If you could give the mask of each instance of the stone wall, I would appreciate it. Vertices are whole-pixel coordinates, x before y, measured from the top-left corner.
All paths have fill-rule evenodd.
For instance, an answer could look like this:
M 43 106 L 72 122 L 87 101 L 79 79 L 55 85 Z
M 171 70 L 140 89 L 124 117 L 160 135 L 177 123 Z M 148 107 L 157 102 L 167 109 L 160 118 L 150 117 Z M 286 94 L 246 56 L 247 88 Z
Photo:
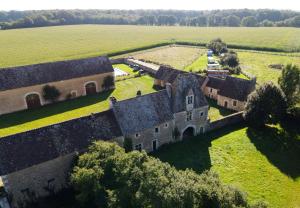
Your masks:
M 12 207 L 18 207 L 24 203 L 28 202 L 36 197 L 43 197 L 49 195 L 52 191 L 57 192 L 58 191 L 67 185 L 67 180 L 70 173 L 75 156 L 75 153 L 64 156 L 55 159 L 12 173 L 2 177 L 5 185 L 5 189 L 9 196 L 11 196 L 11 203 Z
M 48 104 L 48 102 L 44 100 L 42 95 L 43 93 L 43 87 L 47 84 L 41 84 L 43 85 L 38 85 L 27 87 L 10 90 L 0 92 L 0 115 L 9 113 L 22 110 L 27 109 L 27 106 L 25 98 L 29 93 L 35 93 L 39 95 L 40 99 L 42 105 Z M 61 94 L 59 98 L 59 102 L 60 101 L 66 100 L 67 96 L 72 92 L 76 92 L 76 97 L 82 96 L 86 95 L 85 86 L 87 83 L 92 82 L 96 83 L 97 92 L 103 91 L 102 86 L 104 78 L 108 76 L 114 76 L 113 71 L 108 73 L 100 74 L 96 75 L 73 79 L 50 83 L 46 83 L 49 85 L 54 86 L 60 90 Z
M 153 151 L 152 141 L 157 140 L 157 148 L 162 145 L 168 143 L 173 142 L 173 138 L 174 120 L 169 121 L 161 124 L 152 128 L 146 130 L 142 132 L 138 132 L 134 134 L 125 136 L 128 138 L 131 138 L 133 143 L 133 149 L 135 149 L 135 145 L 142 144 L 142 149 L 146 151 L 146 152 L 150 152 Z M 158 128 L 158 132 L 155 131 L 155 128 Z
M 237 112 L 239 113 L 235 113 L 220 119 L 209 123 L 206 130 L 209 131 L 210 131 L 222 128 L 227 126 L 232 125 L 239 123 L 243 123 L 244 121 L 243 116 L 243 112 Z
M 205 106 L 205 107 L 194 109 L 192 111 L 192 120 L 188 121 L 187 120 L 187 113 L 186 111 L 180 112 L 175 114 L 175 124 L 179 131 L 181 136 L 180 136 L 182 139 L 182 136 L 185 130 L 189 127 L 195 128 L 194 129 L 194 134 L 196 135 L 202 132 L 204 133 L 206 131 L 207 123 L 208 110 L 208 106 Z M 201 115 L 202 113 L 202 117 Z
M 230 109 L 236 111 L 243 111 L 245 106 L 246 102 L 241 101 L 232 99 L 230 98 L 219 95 L 218 94 L 217 104 L 220 106 L 222 106 L 228 109 Z M 227 102 L 227 107 L 225 107 L 225 102 Z M 236 105 L 234 105 L 234 102 L 236 102 Z
M 111 64 L 124 64 L 125 62 L 125 58 L 120 58 L 116 59 L 110 59 Z
M 217 100 L 218 96 L 218 90 L 213 88 L 209 87 L 206 86 L 204 89 L 204 94 L 208 97 L 212 99 Z

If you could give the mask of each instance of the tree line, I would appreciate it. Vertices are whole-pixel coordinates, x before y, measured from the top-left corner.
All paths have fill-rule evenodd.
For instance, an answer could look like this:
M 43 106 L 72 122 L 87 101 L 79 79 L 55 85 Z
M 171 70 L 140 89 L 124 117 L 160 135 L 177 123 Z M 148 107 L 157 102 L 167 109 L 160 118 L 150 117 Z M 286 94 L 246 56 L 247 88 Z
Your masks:
M 103 24 L 126 25 L 157 25 L 172 26 L 176 25 L 183 26 L 214 27 L 222 26 L 237 27 L 243 26 L 246 27 L 255 27 L 259 26 L 264 27 L 300 27 L 300 12 L 285 10 L 258 10 L 241 9 L 237 10 L 224 10 L 202 11 L 159 10 L 50 10 L 28 11 L 0 11 L 0 25 L 1 29 L 6 29 L 23 28 L 49 26 L 62 25 L 85 24 Z

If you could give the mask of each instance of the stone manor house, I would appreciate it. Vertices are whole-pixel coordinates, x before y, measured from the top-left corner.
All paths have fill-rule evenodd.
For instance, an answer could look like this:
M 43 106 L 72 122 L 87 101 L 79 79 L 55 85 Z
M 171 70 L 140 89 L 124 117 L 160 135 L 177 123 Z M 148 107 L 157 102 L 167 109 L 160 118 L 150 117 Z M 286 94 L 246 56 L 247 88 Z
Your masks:
M 10 207 L 18 208 L 30 201 L 56 192 L 68 186 L 68 179 L 74 160 L 78 154 L 84 153 L 92 142 L 97 140 L 114 141 L 122 146 L 125 138 L 130 138 L 133 143 L 133 148 L 137 150 L 154 151 L 163 144 L 174 142 L 189 136 L 206 132 L 210 124 L 208 117 L 208 103 L 203 92 L 210 86 L 211 78 L 201 76 L 191 73 L 187 73 L 166 67 L 161 67 L 155 75 L 155 84 L 165 88 L 152 94 L 140 95 L 130 99 L 120 101 L 113 97 L 110 98 L 110 108 L 102 112 L 41 128 L 5 137 L 0 139 L 0 181 L 3 185 L 0 197 L 0 205 L 6 208 L 5 202 L 9 201 Z M 4 105 L 0 108 L 0 112 L 4 113 L 38 106 L 45 104 L 41 95 L 41 87 L 49 83 L 58 87 L 65 95 L 74 92 L 74 96 L 81 96 L 102 91 L 103 79 L 108 76 L 114 76 L 112 65 L 107 57 L 99 57 L 95 58 L 59 62 L 0 70 L 0 100 Z

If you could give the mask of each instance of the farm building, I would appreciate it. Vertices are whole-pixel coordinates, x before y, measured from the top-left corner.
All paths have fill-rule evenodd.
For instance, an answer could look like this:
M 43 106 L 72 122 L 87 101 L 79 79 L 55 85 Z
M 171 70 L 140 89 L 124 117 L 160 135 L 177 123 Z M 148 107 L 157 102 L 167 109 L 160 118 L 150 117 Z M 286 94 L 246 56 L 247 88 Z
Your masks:
M 0 177 L 3 182 L 6 195 L 11 203 L 12 207 L 19 207 L 37 198 L 57 192 L 67 185 L 67 179 L 72 167 L 72 164 L 76 155 L 85 152 L 90 144 L 96 140 L 114 141 L 123 146 L 124 138 L 130 138 L 133 144 L 133 148 L 139 150 L 153 151 L 163 144 L 176 141 L 188 136 L 204 133 L 208 127 L 208 104 L 204 95 L 200 89 L 201 83 L 196 75 L 189 73 L 183 73 L 177 75 L 171 84 L 167 82 L 166 89 L 151 94 L 143 95 L 138 95 L 134 98 L 122 101 L 118 101 L 114 98 L 110 98 L 110 109 L 103 112 L 38 129 L 6 137 L 0 139 Z M 5 201 L 6 197 L 1 200 Z
M 114 77 L 114 71 L 108 57 L 97 57 L 93 58 L 47 63 L 25 66 L 0 69 L 0 100 L 1 104 L 0 109 L 0 115 L 22 110 L 35 108 L 49 103 L 49 101 L 43 98 L 43 89 L 45 85 L 53 86 L 60 91 L 60 95 L 57 101 L 62 101 L 69 98 L 73 98 L 86 95 L 94 94 L 105 90 L 102 85 L 106 77 Z
M 244 107 L 246 103 L 248 95 L 255 89 L 256 80 L 255 79 L 249 80 L 242 79 L 229 76 L 228 76 L 224 79 L 210 76 L 206 86 L 205 87 L 204 94 L 209 97 L 215 100 L 217 100 L 218 105 L 223 106 L 223 107 L 237 111 L 241 111 L 244 110 Z

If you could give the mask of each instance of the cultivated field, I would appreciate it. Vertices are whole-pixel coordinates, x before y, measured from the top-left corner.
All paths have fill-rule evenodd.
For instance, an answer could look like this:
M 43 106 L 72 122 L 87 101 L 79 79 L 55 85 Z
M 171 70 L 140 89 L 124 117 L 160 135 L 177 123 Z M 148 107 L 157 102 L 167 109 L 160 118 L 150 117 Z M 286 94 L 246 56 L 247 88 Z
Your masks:
M 0 67 L 13 66 L 60 60 L 88 57 L 111 53 L 145 46 L 162 42 L 184 41 L 198 43 L 205 43 L 214 38 L 220 37 L 229 44 L 241 45 L 252 47 L 268 47 L 286 50 L 300 49 L 300 29 L 294 28 L 210 28 L 188 27 L 159 27 L 137 26 L 83 25 L 77 25 L 75 26 L 64 26 L 14 30 L 0 31 Z
M 246 192 L 251 202 L 262 200 L 266 201 L 271 208 L 294 208 L 300 206 L 300 145 L 299 143 L 300 139 L 299 132 L 294 132 L 284 131 L 280 128 L 276 127 L 268 127 L 263 130 L 256 131 L 246 127 L 234 127 L 210 133 L 202 137 L 198 137 L 178 143 L 167 146 L 159 150 L 154 155 L 163 161 L 168 162 L 173 165 L 178 169 L 182 169 L 191 168 L 197 172 L 200 173 L 207 169 L 211 169 L 218 173 L 222 181 L 235 186 Z
M 116 82 L 116 89 L 111 92 L 103 93 L 92 96 L 83 97 L 76 99 L 54 104 L 52 105 L 45 106 L 39 109 L 31 110 L 24 111 L 6 115 L 0 116 L 0 138 L 5 136 L 22 132 L 46 126 L 91 114 L 92 113 L 100 112 L 108 109 L 109 106 L 108 97 L 113 96 L 120 100 L 127 99 L 136 96 L 136 91 L 141 90 L 142 94 L 150 93 L 156 91 L 152 88 L 153 84 L 153 79 L 147 75 L 142 77 L 129 79 L 124 81 Z

